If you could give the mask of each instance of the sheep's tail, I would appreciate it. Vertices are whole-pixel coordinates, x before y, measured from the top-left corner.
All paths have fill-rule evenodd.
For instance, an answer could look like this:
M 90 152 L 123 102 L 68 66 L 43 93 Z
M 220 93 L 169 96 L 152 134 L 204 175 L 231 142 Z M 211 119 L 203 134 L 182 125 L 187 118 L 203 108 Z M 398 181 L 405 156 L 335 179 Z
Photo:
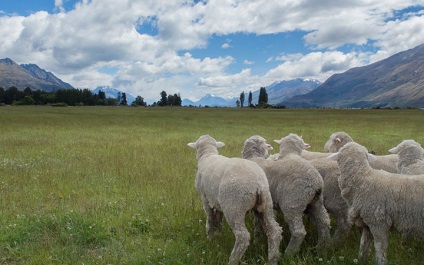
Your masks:
M 267 208 L 267 198 L 266 193 L 265 193 L 262 191 L 258 191 L 257 194 L 256 203 L 255 207 L 257 212 L 265 212 Z

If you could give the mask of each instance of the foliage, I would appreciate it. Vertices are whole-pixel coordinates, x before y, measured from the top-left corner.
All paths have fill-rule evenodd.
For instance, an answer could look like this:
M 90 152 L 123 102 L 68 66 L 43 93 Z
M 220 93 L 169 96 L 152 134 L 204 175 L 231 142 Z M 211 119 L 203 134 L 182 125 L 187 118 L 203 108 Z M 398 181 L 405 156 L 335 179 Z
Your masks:
M 249 91 L 248 100 L 249 107 L 253 106 L 252 105 L 252 99 L 253 95 L 252 97 L 252 93 L 253 92 Z
M 242 108 L 244 106 L 245 96 L 244 90 L 240 95 L 240 104 Z
M 313 151 L 320 151 L 331 133 L 342 130 L 347 132 L 358 142 L 381 154 L 387 154 L 387 150 L 408 138 L 424 143 L 422 128 L 424 117 L 422 110 L 322 110 L 223 108 L 156 108 L 75 107 L 58 108 L 27 106 L 1 108 L 0 123 L 4 125 L 0 137 L 2 148 L 0 155 L 0 264 L 226 264 L 235 239 L 226 222 L 221 234 L 209 242 L 205 232 L 205 216 L 199 196 L 193 184 L 197 168 L 195 151 L 186 145 L 203 134 L 209 134 L 227 145 L 219 153 L 232 157 L 240 157 L 244 140 L 255 134 L 262 135 L 277 150 L 277 145 L 272 141 L 293 132 L 302 135 Z M 279 264 L 354 264 L 359 250 L 360 231 L 354 228 L 345 243 L 324 254 L 315 253 L 316 233 L 313 224 L 306 219 L 308 233 L 298 256 L 281 260 Z M 393 264 L 419 264 L 424 258 L 421 242 L 405 238 L 393 232 L 390 237 L 388 260 Z M 264 264 L 267 259 L 266 241 L 264 237 L 258 244 L 249 247 L 244 258 L 245 264 Z M 288 244 L 289 232 L 282 215 L 276 215 L 284 231 L 281 251 Z M 249 213 L 247 220 L 248 229 L 253 232 L 253 220 Z M 368 263 L 373 264 L 372 254 Z
M 266 88 L 265 87 L 261 87 L 259 92 L 258 105 L 261 106 L 265 106 L 268 102 L 268 95 L 266 91 Z

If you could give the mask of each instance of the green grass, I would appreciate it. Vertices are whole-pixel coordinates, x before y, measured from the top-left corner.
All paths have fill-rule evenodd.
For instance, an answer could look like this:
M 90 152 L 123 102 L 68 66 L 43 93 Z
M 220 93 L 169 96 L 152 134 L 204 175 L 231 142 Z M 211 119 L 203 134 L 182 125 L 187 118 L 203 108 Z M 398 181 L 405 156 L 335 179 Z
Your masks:
M 205 133 L 227 144 L 220 151 L 222 155 L 240 157 L 244 140 L 255 134 L 261 135 L 276 148 L 277 144 L 272 141 L 293 132 L 303 136 L 304 141 L 312 145 L 311 151 L 320 151 L 331 133 L 342 130 L 350 134 L 354 140 L 382 155 L 405 139 L 413 139 L 424 144 L 424 112 L 420 110 L 271 110 L 247 109 L 93 107 L 15 107 L 5 106 L 0 108 L 0 264 L 226 264 L 234 243 L 234 237 L 226 224 L 221 234 L 211 242 L 206 239 L 204 213 L 194 183 L 196 170 L 195 151 L 186 145 Z M 353 228 L 347 242 L 325 256 L 315 252 L 316 236 L 313 225 L 308 223 L 308 234 L 298 256 L 280 262 L 280 264 L 352 264 L 358 253 L 360 232 Z M 388 255 L 389 264 L 420 264 L 424 257 L 421 242 L 406 240 L 395 233 L 391 236 Z M 250 246 L 243 260 L 248 264 L 264 264 L 268 258 L 264 238 L 259 246 Z M 283 249 L 287 245 L 289 237 L 288 229 L 277 216 L 284 229 Z M 252 218 L 248 216 L 248 226 L 252 229 Z M 369 264 L 375 263 L 371 257 Z

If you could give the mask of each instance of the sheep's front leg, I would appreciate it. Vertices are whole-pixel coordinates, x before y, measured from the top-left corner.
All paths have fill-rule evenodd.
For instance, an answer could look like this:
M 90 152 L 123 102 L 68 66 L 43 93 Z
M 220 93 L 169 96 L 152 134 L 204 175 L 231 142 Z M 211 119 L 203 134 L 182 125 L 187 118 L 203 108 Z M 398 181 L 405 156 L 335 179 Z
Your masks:
M 367 259 L 369 255 L 370 249 L 370 245 L 373 239 L 373 237 L 368 227 L 366 226 L 363 227 L 361 238 L 360 241 L 360 246 L 358 259 L 362 262 L 361 263 L 365 264 Z
M 222 213 L 210 207 L 206 199 L 204 199 L 203 201 L 202 199 L 203 205 L 203 207 L 206 214 L 207 219 L 206 222 L 206 228 L 207 238 L 210 240 L 218 233 L 221 227 L 222 217 Z

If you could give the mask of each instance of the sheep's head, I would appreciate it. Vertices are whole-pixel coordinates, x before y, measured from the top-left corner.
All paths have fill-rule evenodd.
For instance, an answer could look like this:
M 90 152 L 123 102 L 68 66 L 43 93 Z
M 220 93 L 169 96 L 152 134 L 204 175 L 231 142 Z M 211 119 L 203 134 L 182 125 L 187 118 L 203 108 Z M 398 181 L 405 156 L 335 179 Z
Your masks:
M 354 141 L 353 140 L 347 133 L 343 132 L 336 132 L 331 135 L 329 139 L 325 144 L 324 146 L 324 150 L 325 152 L 334 153 L 340 150 L 340 148 L 344 146 L 346 143 Z
M 188 143 L 188 146 L 194 148 L 194 149 L 198 149 L 201 146 L 206 146 L 208 145 L 213 146 L 217 148 L 220 148 L 226 145 L 222 142 L 216 141 L 215 139 L 208 135 L 202 135 L 196 142 Z
M 363 146 L 357 143 L 353 142 L 350 142 L 346 144 L 336 153 L 331 154 L 328 158 L 328 159 L 336 161 L 340 164 L 345 164 L 349 163 L 353 165 L 358 165 L 356 164 L 364 163 L 369 164 L 369 162 L 373 162 L 377 159 L 374 155 L 370 154 L 367 149 Z
M 207 155 L 215 154 L 219 154 L 217 149 L 223 147 L 225 144 L 223 142 L 219 142 L 217 141 L 213 138 L 208 135 L 202 135 L 196 142 L 188 143 L 188 146 L 197 150 L 197 154 L 196 156 L 198 161 L 203 157 Z
M 310 148 L 310 145 L 304 142 L 302 138 L 296 134 L 290 133 L 288 136 L 284 137 L 280 140 L 273 140 L 280 145 L 280 155 L 290 153 L 295 153 L 299 155 L 301 155 L 302 151 L 308 148 Z
M 266 139 L 258 135 L 254 135 L 246 140 L 244 143 L 244 147 L 242 153 L 242 158 L 249 159 L 255 157 L 261 157 L 266 158 L 269 156 L 268 151 L 274 149 L 271 145 L 267 143 Z
M 424 155 L 424 150 L 419 143 L 413 140 L 403 140 L 399 145 L 389 150 L 390 153 L 394 153 L 399 155 L 400 156 L 409 154 L 414 155 L 415 155 L 420 158 Z

